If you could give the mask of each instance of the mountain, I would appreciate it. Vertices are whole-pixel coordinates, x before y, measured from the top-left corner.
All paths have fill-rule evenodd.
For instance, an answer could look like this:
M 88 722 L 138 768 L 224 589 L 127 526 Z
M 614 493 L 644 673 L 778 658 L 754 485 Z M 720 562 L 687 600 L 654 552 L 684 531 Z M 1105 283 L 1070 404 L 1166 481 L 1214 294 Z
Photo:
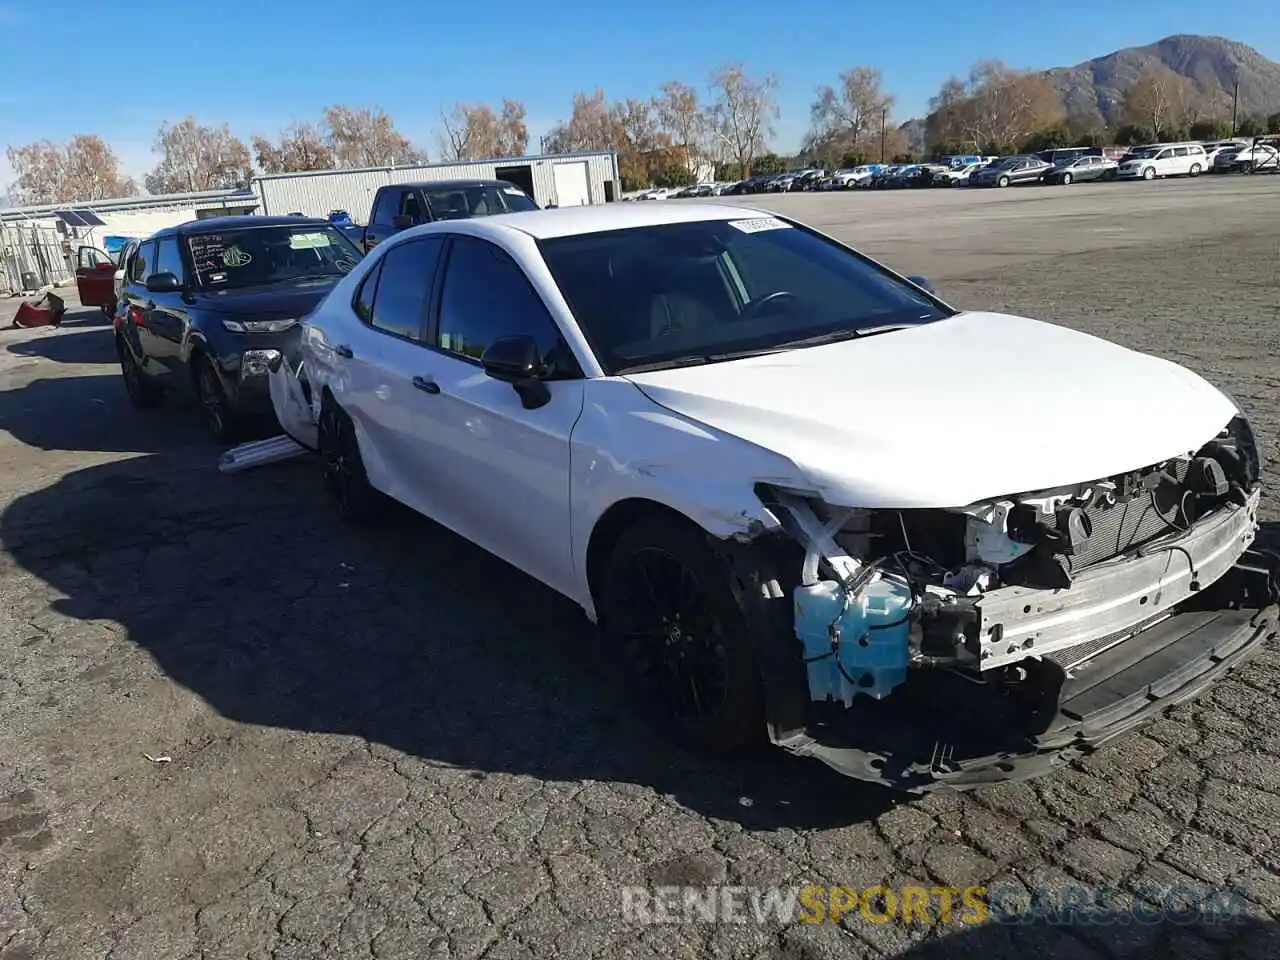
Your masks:
M 1229 117 L 1234 83 L 1239 82 L 1238 116 L 1273 114 L 1280 111 L 1280 64 L 1270 60 L 1248 45 L 1220 37 L 1193 35 L 1174 35 L 1145 46 L 1125 48 L 1074 66 L 1051 69 L 1047 73 L 1062 96 L 1068 115 L 1112 124 L 1116 122 L 1125 91 L 1148 69 L 1164 67 L 1191 80 L 1205 101 L 1216 106 L 1221 116 Z

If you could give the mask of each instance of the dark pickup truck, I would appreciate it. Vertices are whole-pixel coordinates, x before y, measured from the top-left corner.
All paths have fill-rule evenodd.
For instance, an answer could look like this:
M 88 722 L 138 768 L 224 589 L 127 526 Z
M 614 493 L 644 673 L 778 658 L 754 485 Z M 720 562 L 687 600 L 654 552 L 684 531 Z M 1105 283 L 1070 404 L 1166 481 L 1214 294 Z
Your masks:
M 381 186 L 375 196 L 369 221 L 359 240 L 359 245 L 366 253 L 380 242 L 400 231 L 419 224 L 441 220 L 461 219 L 539 209 L 537 204 L 521 189 L 506 181 L 471 179 L 418 182 Z

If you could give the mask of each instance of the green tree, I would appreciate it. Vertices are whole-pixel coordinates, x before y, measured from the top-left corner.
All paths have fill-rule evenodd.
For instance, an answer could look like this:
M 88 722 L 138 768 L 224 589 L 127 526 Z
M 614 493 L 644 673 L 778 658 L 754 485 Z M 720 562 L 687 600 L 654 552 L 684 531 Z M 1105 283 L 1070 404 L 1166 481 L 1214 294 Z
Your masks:
M 1266 124 L 1264 120 L 1255 116 L 1246 116 L 1238 122 L 1236 131 L 1237 135 L 1244 137 L 1249 137 L 1262 136 L 1266 131 Z
M 652 176 L 653 184 L 658 187 L 679 187 L 691 185 L 695 182 L 695 175 L 689 169 L 687 165 L 676 162 L 669 162 L 653 171 Z
M 1189 127 L 1188 135 L 1191 140 L 1210 141 L 1220 139 L 1230 136 L 1230 124 L 1221 120 L 1198 120 Z
M 783 173 L 787 168 L 785 160 L 775 153 L 765 153 L 756 158 L 751 165 L 752 172 L 756 174 Z
M 1270 134 L 1280 134 L 1280 113 L 1274 113 L 1266 118 L 1266 132 Z

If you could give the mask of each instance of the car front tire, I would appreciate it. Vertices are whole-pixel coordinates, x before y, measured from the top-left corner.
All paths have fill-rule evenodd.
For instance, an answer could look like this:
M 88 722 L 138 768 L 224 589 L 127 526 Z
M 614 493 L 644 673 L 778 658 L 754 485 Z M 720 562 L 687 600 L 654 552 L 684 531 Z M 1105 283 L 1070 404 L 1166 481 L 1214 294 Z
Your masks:
M 998 187 L 1003 188 L 1010 186 L 1010 178 L 1006 176 L 1001 176 L 998 181 Z
M 1154 168 L 1148 167 L 1143 170 L 1142 174 L 1143 180 L 1154 180 L 1155 176 L 1155 172 Z
M 159 406 L 163 398 L 163 389 L 143 373 L 140 365 L 127 345 L 117 337 L 116 346 L 126 391 L 131 402 L 136 408 L 149 409 Z
M 193 370 L 197 400 L 200 406 L 202 418 L 208 431 L 217 444 L 225 446 L 237 442 L 240 430 L 239 421 L 222 385 L 221 380 L 213 363 L 208 357 L 199 356 Z
M 631 526 L 622 533 L 612 551 L 601 590 L 600 625 L 610 649 L 618 651 L 641 708 L 659 727 L 689 748 L 720 755 L 735 753 L 764 743 L 765 722 L 762 687 L 746 618 L 730 587 L 728 566 L 713 550 L 705 533 L 691 523 L 659 516 Z
M 1071 173 L 1064 173 L 1061 178 L 1061 182 L 1063 186 L 1071 184 L 1073 179 Z
M 318 443 L 324 486 L 331 502 L 342 519 L 355 525 L 369 525 L 381 518 L 386 502 L 382 494 L 369 483 L 359 447 L 355 426 L 349 415 L 330 396 L 323 399 L 318 428 Z

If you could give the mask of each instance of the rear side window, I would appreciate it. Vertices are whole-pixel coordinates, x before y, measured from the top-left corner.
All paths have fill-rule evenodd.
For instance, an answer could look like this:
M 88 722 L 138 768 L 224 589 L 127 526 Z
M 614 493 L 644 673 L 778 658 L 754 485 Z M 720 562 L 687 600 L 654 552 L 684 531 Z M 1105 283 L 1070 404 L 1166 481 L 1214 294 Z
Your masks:
M 367 324 L 372 322 L 374 297 L 383 262 L 379 260 L 361 283 L 353 307 L 358 317 Z
M 427 310 L 443 241 L 439 236 L 413 240 L 395 245 L 382 258 L 372 304 L 370 324 L 377 329 L 414 341 L 423 340 Z

